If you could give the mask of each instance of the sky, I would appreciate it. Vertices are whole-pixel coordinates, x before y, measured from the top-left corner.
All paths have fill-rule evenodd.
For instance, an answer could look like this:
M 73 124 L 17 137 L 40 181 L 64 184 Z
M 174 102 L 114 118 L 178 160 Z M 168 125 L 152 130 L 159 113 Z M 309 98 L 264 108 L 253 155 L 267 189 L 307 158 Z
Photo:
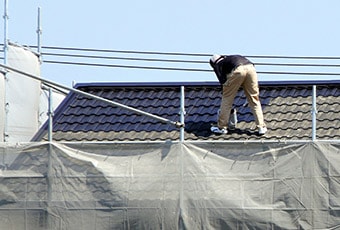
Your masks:
M 101 63 L 112 65 L 128 65 L 157 66 L 175 68 L 193 68 L 211 70 L 208 63 L 209 55 L 216 54 L 241 54 L 247 56 L 340 57 L 340 32 L 338 24 L 340 20 L 340 0 L 196 0 L 135 0 L 129 1 L 107 0 L 60 0 L 56 1 L 44 0 L 7 0 L 8 8 L 8 40 L 23 45 L 37 46 L 38 8 L 40 6 L 42 31 L 41 46 L 82 48 L 127 51 L 140 51 L 170 53 L 204 54 L 203 56 L 174 56 L 127 53 L 104 53 L 100 52 L 82 53 L 92 55 L 118 56 L 128 58 L 143 58 L 197 60 L 207 62 L 193 64 L 133 61 L 129 60 L 72 59 L 63 57 L 43 56 L 41 60 L 62 60 L 78 62 Z M 212 71 L 186 71 L 101 67 L 78 65 L 66 65 L 46 63 L 43 62 L 41 68 L 42 77 L 60 84 L 71 86 L 75 83 L 100 82 L 143 82 L 176 81 L 218 81 Z M 266 74 L 261 72 L 281 71 L 286 72 L 323 72 L 340 73 L 339 67 L 300 67 L 256 65 L 260 81 L 332 79 L 340 79 L 340 76 L 288 75 Z M 250 58 L 254 63 L 299 63 L 339 64 L 340 59 L 329 60 L 266 59 Z M 0 6 L 0 15 L 4 16 L 4 0 Z M 4 42 L 4 34 L 1 28 L 0 43 Z M 2 26 L 4 21 L 2 16 Z

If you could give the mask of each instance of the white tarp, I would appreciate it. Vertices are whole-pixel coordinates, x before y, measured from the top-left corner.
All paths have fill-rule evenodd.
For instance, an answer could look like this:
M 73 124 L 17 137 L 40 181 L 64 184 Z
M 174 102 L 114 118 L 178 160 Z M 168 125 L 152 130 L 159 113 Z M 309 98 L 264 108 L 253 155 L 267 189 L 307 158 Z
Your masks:
M 38 81 L 13 72 L 8 72 L 6 75 L 5 88 L 4 95 L 6 107 L 5 109 L 6 113 L 4 124 L 2 124 L 6 133 L 5 141 L 12 142 L 30 141 L 33 136 L 37 131 L 39 127 L 39 111 L 40 89 L 40 82 Z M 40 76 L 40 64 L 38 56 L 26 48 L 14 45 L 8 45 L 8 66 L 33 75 Z
M 49 96 L 49 90 L 45 88 L 41 89 L 41 82 L 15 72 L 7 72 L 5 81 L 5 72 L 0 74 L 0 134 L 1 132 L 0 142 L 15 142 L 30 141 L 39 128 L 46 122 L 48 116 Z M 35 76 L 40 77 L 40 64 L 39 57 L 33 52 L 29 48 L 20 46 L 13 44 L 9 44 L 8 49 L 8 66 Z M 65 97 L 65 94 L 54 90 L 52 92 L 52 108 L 54 111 Z
M 93 230 L 112 229 L 336 229 L 340 227 L 340 144 L 310 142 L 293 144 L 277 143 L 164 143 L 158 144 L 148 143 L 122 144 L 108 143 L 86 144 L 82 143 L 65 145 L 53 143 L 4 144 L 0 145 L 0 157 L 2 169 L 0 176 L 0 229 L 89 229 Z
M 5 77 L 4 72 L 1 72 L 5 70 L 0 69 L 0 142 L 3 142 L 4 140 L 4 132 L 5 114 L 5 97 L 4 99 L 5 91 Z

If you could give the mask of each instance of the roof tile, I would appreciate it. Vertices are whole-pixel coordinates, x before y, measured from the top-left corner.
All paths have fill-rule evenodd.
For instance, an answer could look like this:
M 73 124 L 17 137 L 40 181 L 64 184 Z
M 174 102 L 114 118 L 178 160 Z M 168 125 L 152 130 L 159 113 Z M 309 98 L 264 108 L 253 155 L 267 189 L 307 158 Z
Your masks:
M 237 129 L 231 131 L 226 135 L 215 135 L 210 132 L 211 123 L 216 123 L 217 115 L 221 99 L 221 91 L 219 85 L 204 82 L 199 84 L 185 83 L 185 140 L 288 140 L 292 139 L 301 140 L 311 139 L 312 131 L 312 84 L 298 85 L 268 84 L 260 85 L 260 94 L 264 115 L 269 131 L 265 136 L 258 136 L 254 130 L 255 126 L 251 110 L 248 105 L 244 94 L 241 89 L 236 96 L 234 106 L 237 110 L 239 124 Z M 179 140 L 179 130 L 173 125 L 162 123 L 157 120 L 137 114 L 123 108 L 109 105 L 105 103 L 70 93 L 55 113 L 54 121 L 54 140 L 59 141 L 152 141 Z M 116 84 L 97 85 L 93 83 L 88 85 L 82 84 L 78 89 L 95 94 L 122 104 L 178 122 L 180 118 L 180 84 L 158 85 L 154 83 L 149 86 Z M 317 86 L 317 139 L 340 139 L 340 118 L 339 114 L 340 108 L 340 83 L 332 84 L 322 84 Z M 47 139 L 47 122 L 33 140 Z

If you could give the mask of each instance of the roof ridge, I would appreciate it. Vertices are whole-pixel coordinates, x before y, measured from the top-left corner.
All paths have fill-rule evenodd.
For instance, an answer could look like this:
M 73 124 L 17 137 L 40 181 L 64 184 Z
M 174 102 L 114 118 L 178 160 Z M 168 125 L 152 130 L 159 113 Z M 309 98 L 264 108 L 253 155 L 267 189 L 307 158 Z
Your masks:
M 156 86 L 161 87 L 192 86 L 196 87 L 201 86 L 201 87 L 214 86 L 221 86 L 217 81 L 198 81 L 176 82 L 163 82 L 97 82 L 81 83 L 77 83 L 73 88 L 92 87 L 97 87 L 101 88 L 106 87 L 154 87 Z M 335 79 L 333 80 L 303 80 L 281 81 L 259 81 L 259 85 L 270 86 L 287 86 L 287 85 L 291 86 L 312 85 L 327 85 L 340 84 L 340 79 Z

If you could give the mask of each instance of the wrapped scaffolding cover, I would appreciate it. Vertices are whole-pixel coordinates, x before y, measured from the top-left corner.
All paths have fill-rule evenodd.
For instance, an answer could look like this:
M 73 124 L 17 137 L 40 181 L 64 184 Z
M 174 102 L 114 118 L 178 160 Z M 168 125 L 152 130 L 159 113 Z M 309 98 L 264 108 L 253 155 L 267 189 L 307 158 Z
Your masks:
M 14 72 L 9 72 L 6 74 L 5 89 L 5 94 L 6 114 L 6 118 L 4 122 L 6 141 L 13 142 L 17 142 L 30 141 L 33 136 L 37 131 L 39 126 L 39 111 L 40 89 L 40 82 Z M 8 47 L 8 65 L 19 70 L 33 75 L 40 76 L 40 64 L 38 56 L 28 49 L 23 47 L 10 44 Z
M 340 185 L 339 180 L 340 144 L 333 143 L 308 143 L 292 144 L 274 143 L 270 144 L 258 143 L 211 143 L 191 144 L 187 143 L 139 144 L 74 144 L 70 145 L 35 143 L 14 145 L 3 143 L 1 147 L 1 162 L 0 229 L 173 229 L 335 229 L 340 227 Z
M 4 85 L 5 77 L 3 72 L 1 72 L 2 71 L 4 71 L 0 69 L 0 103 L 0 142 L 3 142 L 4 140 L 3 138 L 5 118 L 5 97 L 4 99 L 5 95 L 4 93 L 5 91 L 5 83 Z

